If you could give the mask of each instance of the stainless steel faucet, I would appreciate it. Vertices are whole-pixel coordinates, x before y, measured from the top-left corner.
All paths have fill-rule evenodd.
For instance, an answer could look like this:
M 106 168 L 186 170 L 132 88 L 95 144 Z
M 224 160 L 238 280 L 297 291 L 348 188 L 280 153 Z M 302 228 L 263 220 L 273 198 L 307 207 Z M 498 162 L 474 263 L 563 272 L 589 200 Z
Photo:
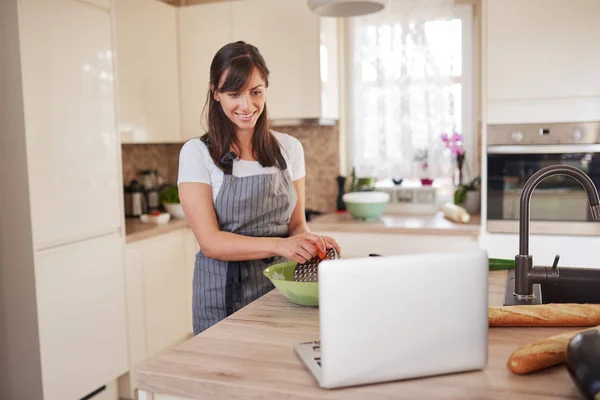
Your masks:
M 596 220 L 600 220 L 600 200 L 598 192 L 593 182 L 588 175 L 576 168 L 568 165 L 554 165 L 541 169 L 530 177 L 523 187 L 520 202 L 519 254 L 515 256 L 515 283 L 513 296 L 519 300 L 529 300 L 534 298 L 533 285 L 559 279 L 558 264 L 559 255 L 557 255 L 551 268 L 533 266 L 533 258 L 529 253 L 529 232 L 530 210 L 530 200 L 533 192 L 539 183 L 546 178 L 553 175 L 567 175 L 578 181 L 584 188 L 587 193 L 591 209 L 592 217 Z

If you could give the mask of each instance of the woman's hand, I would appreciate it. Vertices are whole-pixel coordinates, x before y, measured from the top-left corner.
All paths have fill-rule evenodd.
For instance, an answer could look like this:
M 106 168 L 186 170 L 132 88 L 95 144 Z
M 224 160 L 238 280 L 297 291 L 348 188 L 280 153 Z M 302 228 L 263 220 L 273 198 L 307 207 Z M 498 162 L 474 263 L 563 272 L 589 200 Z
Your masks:
M 320 238 L 324 241 L 326 245 L 326 249 L 335 248 L 338 254 L 338 256 L 341 256 L 341 248 L 339 244 L 332 238 L 327 236 L 320 236 Z
M 325 236 L 321 236 L 308 232 L 304 232 L 304 233 L 287 238 L 282 239 L 277 243 L 276 253 L 287 258 L 303 263 L 311 259 L 320 252 L 326 253 L 328 248 L 329 249 L 333 247 L 340 253 L 340 248 L 336 241 L 329 237 Z

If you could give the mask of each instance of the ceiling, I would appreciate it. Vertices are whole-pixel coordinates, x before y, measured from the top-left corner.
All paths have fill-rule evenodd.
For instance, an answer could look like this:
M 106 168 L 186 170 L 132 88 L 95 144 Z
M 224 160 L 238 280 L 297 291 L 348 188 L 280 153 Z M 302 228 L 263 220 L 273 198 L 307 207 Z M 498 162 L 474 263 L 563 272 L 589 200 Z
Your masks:
M 226 1 L 228 0 L 159 0 L 166 3 L 177 6 L 182 6 L 198 4 L 215 2 Z
M 238 0 L 159 0 L 171 5 L 178 6 L 185 6 L 197 4 L 212 3 L 216 2 L 231 1 L 240 1 Z M 454 0 L 454 4 L 473 4 L 476 8 L 480 6 L 482 0 Z M 286 0 L 281 0 L 284 1 Z

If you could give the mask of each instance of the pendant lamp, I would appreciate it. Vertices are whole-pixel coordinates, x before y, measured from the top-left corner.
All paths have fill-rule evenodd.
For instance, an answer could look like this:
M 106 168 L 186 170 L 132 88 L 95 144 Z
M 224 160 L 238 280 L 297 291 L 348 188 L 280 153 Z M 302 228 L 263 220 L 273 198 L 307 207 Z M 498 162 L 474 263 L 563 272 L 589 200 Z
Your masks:
M 310 10 L 324 17 L 351 17 L 365 15 L 380 11 L 388 5 L 389 0 L 307 0 L 307 3 Z

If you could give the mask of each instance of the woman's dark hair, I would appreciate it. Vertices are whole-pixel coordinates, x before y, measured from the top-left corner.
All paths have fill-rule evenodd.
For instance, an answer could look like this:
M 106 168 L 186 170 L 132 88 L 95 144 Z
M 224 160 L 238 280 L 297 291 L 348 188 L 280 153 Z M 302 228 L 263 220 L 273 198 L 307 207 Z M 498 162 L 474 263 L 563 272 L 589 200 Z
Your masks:
M 263 58 L 256 47 L 242 41 L 226 44 L 218 51 L 212 61 L 210 68 L 210 86 L 204 108 L 208 107 L 207 118 L 208 132 L 200 138 L 208 147 L 212 159 L 219 168 L 225 171 L 226 167 L 221 163 L 221 159 L 225 153 L 229 152 L 231 147 L 235 147 L 238 152 L 242 150 L 236 136 L 234 123 L 225 114 L 219 102 L 214 99 L 213 90 L 217 92 L 236 92 L 242 90 L 247 84 L 254 69 L 257 68 L 265 82 L 265 86 L 268 87 L 269 71 Z M 265 103 L 264 109 L 256 123 L 252 140 L 253 154 L 254 158 L 264 167 L 276 166 L 282 168 L 280 164 L 280 151 L 279 144 L 270 132 L 268 120 L 267 107 Z M 219 86 L 222 75 L 227 72 L 225 81 Z

